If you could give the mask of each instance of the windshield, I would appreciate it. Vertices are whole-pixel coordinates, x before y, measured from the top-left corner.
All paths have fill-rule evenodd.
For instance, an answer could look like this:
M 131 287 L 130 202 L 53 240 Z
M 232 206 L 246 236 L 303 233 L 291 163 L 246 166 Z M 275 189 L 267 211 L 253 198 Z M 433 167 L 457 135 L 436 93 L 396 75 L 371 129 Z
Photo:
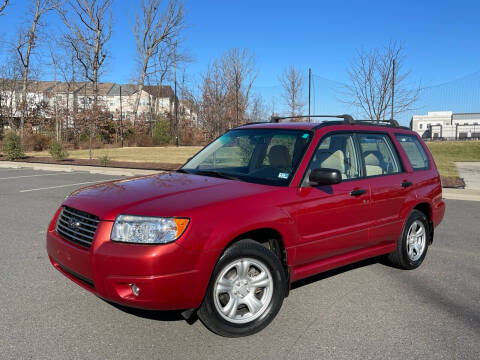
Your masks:
M 239 129 L 228 132 L 210 144 L 182 167 L 179 171 L 201 175 L 221 177 L 256 183 L 280 186 L 288 186 L 312 138 L 312 132 L 308 131 L 276 129 Z

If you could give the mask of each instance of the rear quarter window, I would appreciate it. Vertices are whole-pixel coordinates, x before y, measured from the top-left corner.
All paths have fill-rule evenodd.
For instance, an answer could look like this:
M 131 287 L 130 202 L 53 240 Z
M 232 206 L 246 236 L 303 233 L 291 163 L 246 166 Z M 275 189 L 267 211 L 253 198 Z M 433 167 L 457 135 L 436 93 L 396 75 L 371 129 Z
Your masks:
M 414 171 L 422 170 L 426 170 L 430 168 L 429 159 L 422 145 L 416 136 L 412 135 L 400 134 L 395 134 L 396 137 L 406 154 L 412 167 Z

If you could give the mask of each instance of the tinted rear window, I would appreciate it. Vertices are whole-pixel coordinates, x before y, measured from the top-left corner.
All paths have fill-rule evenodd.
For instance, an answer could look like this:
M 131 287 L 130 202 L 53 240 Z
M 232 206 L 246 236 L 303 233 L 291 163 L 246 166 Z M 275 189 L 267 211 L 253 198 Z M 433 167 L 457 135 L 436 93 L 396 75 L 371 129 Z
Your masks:
M 429 160 L 427 155 L 422 145 L 416 136 L 411 135 L 399 134 L 394 134 L 404 150 L 414 170 L 425 170 L 430 168 Z

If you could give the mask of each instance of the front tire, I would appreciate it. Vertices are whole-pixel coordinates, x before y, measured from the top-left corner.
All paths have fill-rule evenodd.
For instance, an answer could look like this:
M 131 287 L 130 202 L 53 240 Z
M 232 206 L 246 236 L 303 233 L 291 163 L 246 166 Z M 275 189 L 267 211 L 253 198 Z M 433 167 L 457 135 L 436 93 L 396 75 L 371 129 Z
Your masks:
M 429 223 L 424 213 L 414 209 L 410 214 L 407 220 L 401 237 L 397 242 L 397 250 L 393 253 L 389 254 L 389 261 L 395 265 L 408 270 L 418 268 L 425 258 L 430 240 L 429 237 Z
M 214 270 L 202 304 L 198 312 L 199 319 L 212 331 L 220 335 L 228 337 L 237 337 L 251 335 L 265 328 L 274 318 L 280 309 L 286 293 L 287 283 L 284 269 L 281 262 L 275 254 L 260 244 L 250 240 L 243 240 L 229 247 L 220 258 Z

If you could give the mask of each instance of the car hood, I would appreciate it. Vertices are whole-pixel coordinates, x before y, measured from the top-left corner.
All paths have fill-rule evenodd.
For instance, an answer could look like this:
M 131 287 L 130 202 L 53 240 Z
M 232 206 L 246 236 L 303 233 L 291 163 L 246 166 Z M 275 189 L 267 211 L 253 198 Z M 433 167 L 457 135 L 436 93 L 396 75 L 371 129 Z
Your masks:
M 270 186 L 250 183 L 226 179 L 174 172 L 133 178 L 92 185 L 75 191 L 64 201 L 64 205 L 97 215 L 102 220 L 113 220 L 120 214 L 126 214 L 150 216 L 188 216 L 190 210 L 214 203 L 229 201 L 236 198 L 263 193 L 274 189 Z

